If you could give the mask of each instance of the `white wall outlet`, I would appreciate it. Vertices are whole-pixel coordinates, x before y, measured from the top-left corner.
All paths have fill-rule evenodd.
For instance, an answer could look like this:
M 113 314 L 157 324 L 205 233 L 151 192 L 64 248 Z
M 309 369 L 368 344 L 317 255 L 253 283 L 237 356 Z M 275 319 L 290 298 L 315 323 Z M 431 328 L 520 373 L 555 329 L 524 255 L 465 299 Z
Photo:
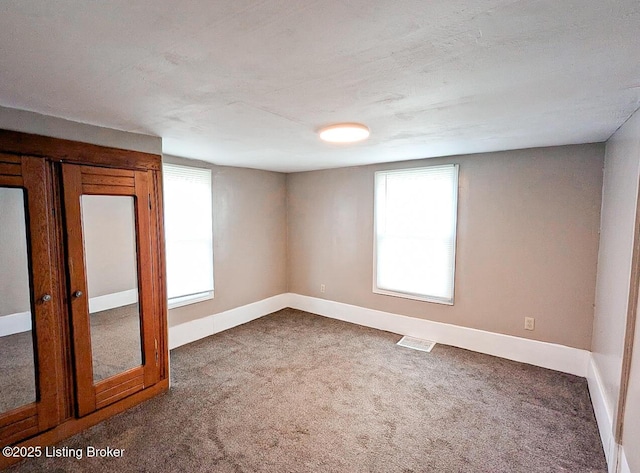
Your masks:
M 325 293 L 325 284 L 321 284 L 320 287 L 320 291 L 321 293 Z
M 525 317 L 525 323 L 524 327 L 526 331 L 527 330 L 533 331 L 535 327 L 535 318 L 531 317 Z

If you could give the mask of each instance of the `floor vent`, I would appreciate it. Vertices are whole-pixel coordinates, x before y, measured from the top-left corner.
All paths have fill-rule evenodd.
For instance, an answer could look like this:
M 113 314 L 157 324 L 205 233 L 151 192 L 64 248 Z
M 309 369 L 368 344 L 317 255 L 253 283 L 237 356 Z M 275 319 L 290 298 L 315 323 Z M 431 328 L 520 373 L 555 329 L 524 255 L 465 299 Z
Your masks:
M 407 336 L 404 336 L 397 344 L 397 345 L 421 351 L 430 352 L 436 344 L 436 342 L 416 338 Z

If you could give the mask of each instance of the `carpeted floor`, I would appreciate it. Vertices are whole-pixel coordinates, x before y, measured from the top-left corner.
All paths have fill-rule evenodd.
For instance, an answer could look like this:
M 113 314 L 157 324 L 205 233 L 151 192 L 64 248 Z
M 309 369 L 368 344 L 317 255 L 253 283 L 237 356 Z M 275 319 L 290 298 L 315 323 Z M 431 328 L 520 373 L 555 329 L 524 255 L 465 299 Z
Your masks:
M 90 315 L 94 377 L 96 382 L 142 364 L 140 329 L 138 303 L 94 313 Z M 0 412 L 4 412 L 35 401 L 36 396 L 34 357 L 32 331 L 0 337 Z
M 30 331 L 0 337 L 0 412 L 5 412 L 36 401 L 36 387 L 33 342 L 32 332 Z
M 142 356 L 140 323 L 138 303 L 94 313 L 90 315 L 90 324 L 94 374 L 93 378 L 95 382 L 102 380 L 142 364 Z
M 141 471 L 156 472 L 539 472 L 607 472 L 585 379 L 438 344 L 430 354 L 396 346 L 400 336 L 287 309 L 172 351 L 172 390 L 57 445 L 71 448 L 102 447 L 125 448 L 123 459 L 34 458 L 15 467 L 11 471 L 62 472 Z

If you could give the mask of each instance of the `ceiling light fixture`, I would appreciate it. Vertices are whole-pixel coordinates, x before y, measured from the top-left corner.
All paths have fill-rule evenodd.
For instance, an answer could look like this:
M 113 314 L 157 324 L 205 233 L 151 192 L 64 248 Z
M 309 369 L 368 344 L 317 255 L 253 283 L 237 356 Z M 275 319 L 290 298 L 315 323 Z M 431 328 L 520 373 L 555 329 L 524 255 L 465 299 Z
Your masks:
M 330 125 L 319 130 L 319 136 L 324 141 L 335 143 L 349 143 L 361 141 L 369 137 L 370 132 L 369 128 L 364 125 L 356 123 L 342 123 L 340 124 Z

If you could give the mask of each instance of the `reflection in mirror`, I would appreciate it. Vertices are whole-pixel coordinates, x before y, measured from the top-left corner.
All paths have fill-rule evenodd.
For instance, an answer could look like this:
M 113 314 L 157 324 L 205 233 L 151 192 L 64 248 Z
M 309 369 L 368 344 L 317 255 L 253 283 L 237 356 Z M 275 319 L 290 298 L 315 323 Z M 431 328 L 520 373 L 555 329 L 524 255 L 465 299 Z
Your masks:
M 87 284 L 93 364 L 94 382 L 107 378 L 142 364 L 141 332 L 138 299 L 138 285 L 135 224 L 135 210 L 134 197 L 128 196 L 81 195 L 81 202 Z
M 36 401 L 36 378 L 34 356 L 28 257 L 24 190 L 16 188 L 0 188 L 0 392 L 0 413 L 31 403 Z

